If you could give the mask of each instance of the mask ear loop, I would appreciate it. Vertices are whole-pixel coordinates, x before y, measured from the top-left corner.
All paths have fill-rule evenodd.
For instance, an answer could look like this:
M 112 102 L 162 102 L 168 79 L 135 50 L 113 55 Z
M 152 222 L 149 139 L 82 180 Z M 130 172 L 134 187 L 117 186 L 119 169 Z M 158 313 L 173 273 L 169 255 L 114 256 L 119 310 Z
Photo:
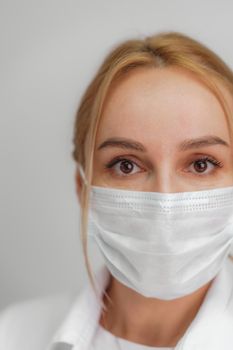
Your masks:
M 79 171 L 85 185 L 87 186 L 88 183 L 82 166 L 80 163 L 77 163 L 77 168 Z
M 86 187 L 88 183 L 82 166 L 78 161 L 77 164 L 77 168 L 79 171 L 85 185 Z M 98 292 L 96 293 L 98 293 L 100 300 L 101 306 L 106 312 L 107 310 L 107 308 L 104 302 L 101 297 L 100 288 L 97 282 Z M 104 289 L 103 293 L 110 303 L 113 304 L 111 299 L 106 291 Z

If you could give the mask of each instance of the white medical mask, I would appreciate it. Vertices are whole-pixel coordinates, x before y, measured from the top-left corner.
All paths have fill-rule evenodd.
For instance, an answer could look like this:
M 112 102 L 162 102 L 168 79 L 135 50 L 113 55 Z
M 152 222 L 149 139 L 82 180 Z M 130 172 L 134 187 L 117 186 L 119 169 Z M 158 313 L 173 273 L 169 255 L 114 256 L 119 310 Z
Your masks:
M 107 266 L 112 275 L 122 283 L 128 287 L 147 297 L 153 297 L 166 300 L 182 297 L 195 291 L 213 279 L 220 270 L 231 249 L 233 238 L 233 186 L 208 190 L 174 193 L 165 193 L 137 191 L 91 186 L 90 206 L 89 210 L 88 235 L 94 238 L 103 256 Z

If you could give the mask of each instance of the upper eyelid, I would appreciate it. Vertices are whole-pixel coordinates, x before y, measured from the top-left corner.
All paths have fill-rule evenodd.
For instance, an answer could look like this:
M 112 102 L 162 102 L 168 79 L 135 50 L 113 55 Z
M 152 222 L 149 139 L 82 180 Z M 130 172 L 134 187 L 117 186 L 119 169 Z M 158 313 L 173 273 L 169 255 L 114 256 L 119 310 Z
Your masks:
M 129 155 L 127 156 L 119 156 L 115 157 L 111 160 L 108 163 L 107 161 L 107 166 L 112 165 L 114 165 L 122 161 L 127 160 L 137 165 L 137 166 L 141 166 L 137 163 L 141 163 L 138 161 L 138 162 L 134 160 L 131 159 Z
M 141 163 L 140 159 L 139 161 L 136 161 L 133 159 L 130 158 L 135 156 L 133 155 L 124 155 L 122 156 L 120 155 L 113 158 L 113 159 L 105 163 L 109 164 L 112 163 L 114 163 L 113 164 L 121 161 L 126 160 L 133 162 L 137 164 L 137 162 Z M 217 162 L 221 162 L 216 157 L 206 154 L 196 154 L 192 157 L 196 157 L 189 163 L 196 161 L 200 159 L 200 160 L 204 159 L 209 158 L 210 162 L 212 160 Z M 152 164 L 151 161 L 150 163 Z M 191 156 L 190 157 L 191 159 Z

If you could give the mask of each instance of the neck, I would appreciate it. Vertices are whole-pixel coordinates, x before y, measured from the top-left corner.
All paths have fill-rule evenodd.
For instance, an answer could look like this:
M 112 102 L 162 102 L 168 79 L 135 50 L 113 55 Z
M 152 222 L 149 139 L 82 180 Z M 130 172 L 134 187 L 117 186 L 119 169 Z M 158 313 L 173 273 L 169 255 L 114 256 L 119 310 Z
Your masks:
M 111 303 L 104 297 L 104 301 L 107 308 L 106 312 L 103 311 L 100 320 L 100 324 L 110 332 L 117 336 L 133 342 L 150 346 L 167 347 L 174 347 L 185 332 L 195 317 L 212 282 L 212 280 L 193 293 L 183 297 L 171 300 L 163 300 L 155 298 L 147 298 L 124 285 L 112 276 L 106 291 L 112 301 Z

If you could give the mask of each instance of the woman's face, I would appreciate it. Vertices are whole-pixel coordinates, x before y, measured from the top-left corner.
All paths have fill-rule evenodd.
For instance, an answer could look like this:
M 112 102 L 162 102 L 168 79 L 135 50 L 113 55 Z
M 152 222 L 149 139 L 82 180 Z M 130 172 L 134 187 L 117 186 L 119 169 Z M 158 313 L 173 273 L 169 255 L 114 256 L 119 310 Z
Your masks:
M 120 80 L 112 88 L 105 104 L 98 131 L 94 154 L 93 180 L 92 185 L 130 190 L 164 192 L 168 193 L 199 190 L 229 186 L 233 185 L 233 158 L 229 132 L 223 111 L 216 97 L 200 82 L 190 73 L 177 68 L 165 68 L 161 69 L 147 68 L 138 68 Z M 222 90 L 225 94 L 233 111 L 233 105 L 232 98 L 226 90 Z

